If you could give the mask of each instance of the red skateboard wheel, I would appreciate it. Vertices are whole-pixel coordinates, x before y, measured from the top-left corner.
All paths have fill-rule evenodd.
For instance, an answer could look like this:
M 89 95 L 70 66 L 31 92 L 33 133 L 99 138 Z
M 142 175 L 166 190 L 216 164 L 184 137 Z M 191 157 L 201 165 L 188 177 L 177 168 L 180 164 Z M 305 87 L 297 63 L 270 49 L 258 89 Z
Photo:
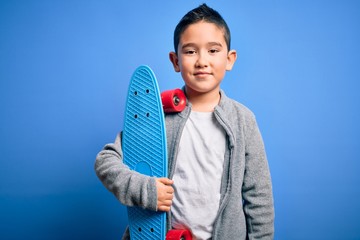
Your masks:
M 172 229 L 174 230 L 169 230 L 166 235 L 166 240 L 190 240 L 192 239 L 192 235 L 190 231 L 185 229 L 180 230 L 176 229 Z
M 185 108 L 186 104 L 186 97 L 184 93 L 181 89 L 176 89 L 172 90 L 168 90 L 161 93 L 161 97 L 164 111 L 165 113 L 180 112 Z

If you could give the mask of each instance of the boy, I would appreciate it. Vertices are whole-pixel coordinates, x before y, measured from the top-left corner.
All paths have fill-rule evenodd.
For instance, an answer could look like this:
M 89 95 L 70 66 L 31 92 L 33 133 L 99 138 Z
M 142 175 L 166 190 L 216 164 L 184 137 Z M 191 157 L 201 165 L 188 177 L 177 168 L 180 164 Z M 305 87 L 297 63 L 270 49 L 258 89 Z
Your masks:
M 262 139 L 253 113 L 242 105 L 228 98 L 220 88 L 225 72 L 231 70 L 236 58 L 236 50 L 230 50 L 230 32 L 226 23 L 218 12 L 204 4 L 188 12 L 181 20 L 174 31 L 174 44 L 175 52 L 171 52 L 169 55 L 175 71 L 180 72 L 185 83 L 184 91 L 187 97 L 187 106 L 182 113 L 166 115 L 166 121 L 169 163 L 169 178 L 155 179 L 129 170 L 122 162 L 121 138 L 118 134 L 115 144 L 107 144 L 97 157 L 95 167 L 98 176 L 106 187 L 124 204 L 130 206 L 136 205 L 151 210 L 168 212 L 168 228 L 186 228 L 191 230 L 194 239 L 272 239 L 274 231 L 274 213 L 271 180 Z M 127 230 L 122 239 L 129 239 Z

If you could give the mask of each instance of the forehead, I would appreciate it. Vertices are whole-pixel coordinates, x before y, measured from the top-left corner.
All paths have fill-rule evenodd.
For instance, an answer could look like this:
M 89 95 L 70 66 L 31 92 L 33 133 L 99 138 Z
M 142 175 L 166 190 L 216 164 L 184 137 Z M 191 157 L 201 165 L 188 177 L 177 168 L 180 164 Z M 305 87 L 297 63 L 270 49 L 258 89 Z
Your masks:
M 188 26 L 181 35 L 180 38 L 180 44 L 185 44 L 189 42 L 197 43 L 216 42 L 221 42 L 225 43 L 225 38 L 224 29 L 217 26 L 216 24 L 202 21 L 195 23 Z

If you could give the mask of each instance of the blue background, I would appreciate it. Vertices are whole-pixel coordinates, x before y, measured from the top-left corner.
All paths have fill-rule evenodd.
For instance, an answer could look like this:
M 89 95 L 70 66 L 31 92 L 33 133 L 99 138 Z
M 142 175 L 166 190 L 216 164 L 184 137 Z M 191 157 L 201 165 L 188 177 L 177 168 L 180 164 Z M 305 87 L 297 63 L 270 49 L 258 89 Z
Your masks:
M 141 63 L 152 67 L 158 78 L 161 90 L 183 86 L 180 74 L 174 72 L 168 58 L 168 52 L 173 50 L 172 34 L 176 24 L 187 11 L 199 5 L 202 1 L 181 3 L 173 1 L 40 1 L 11 1 L 1 0 L 0 5 L 0 99 L 1 108 L 0 129 L 0 239 L 119 239 L 126 225 L 125 208 L 100 183 L 93 170 L 95 156 L 106 143 L 113 141 L 117 132 L 121 130 L 126 90 L 132 73 Z M 238 59 L 233 70 L 227 74 L 222 86 L 229 96 L 246 105 L 255 112 L 265 141 L 273 182 L 276 213 L 276 239 L 360 239 L 360 174 L 360 143 L 359 139 L 360 103 L 359 85 L 360 27 L 360 2 L 343 0 L 295 1 L 275 0 L 234 1 L 206 1 L 224 16 L 232 31 L 232 47 L 238 51 Z

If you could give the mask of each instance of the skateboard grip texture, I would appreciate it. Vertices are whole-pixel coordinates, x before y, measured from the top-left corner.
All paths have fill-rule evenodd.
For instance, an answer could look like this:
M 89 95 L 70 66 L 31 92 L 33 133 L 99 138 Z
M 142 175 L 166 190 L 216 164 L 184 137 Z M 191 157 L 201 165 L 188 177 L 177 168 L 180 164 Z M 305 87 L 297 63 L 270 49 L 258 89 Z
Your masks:
M 157 177 L 167 177 L 167 152 L 165 123 L 159 88 L 154 74 L 150 68 L 146 66 L 139 66 L 133 74 L 129 87 L 125 110 L 125 115 L 122 144 L 124 158 L 124 162 L 131 169 L 146 175 Z M 128 215 L 131 239 L 164 239 L 166 230 L 166 214 L 162 212 L 156 212 L 143 209 L 139 207 L 128 207 Z
M 151 69 L 145 66 L 140 66 L 134 73 L 129 87 L 125 113 L 125 121 L 123 135 L 123 140 L 124 160 L 129 167 L 135 170 L 137 165 L 144 165 L 148 164 L 151 172 L 147 175 L 158 177 L 162 177 L 167 176 L 166 135 L 165 130 L 164 115 L 160 96 L 160 92 L 156 81 L 154 81 L 155 77 Z

